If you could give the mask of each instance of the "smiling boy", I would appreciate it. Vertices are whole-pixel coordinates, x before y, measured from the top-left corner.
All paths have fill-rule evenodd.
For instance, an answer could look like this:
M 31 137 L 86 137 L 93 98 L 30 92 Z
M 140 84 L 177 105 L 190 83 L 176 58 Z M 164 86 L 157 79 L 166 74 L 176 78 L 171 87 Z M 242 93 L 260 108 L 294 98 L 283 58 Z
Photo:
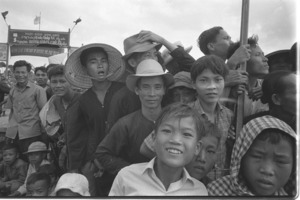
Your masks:
M 207 193 L 205 186 L 197 180 L 191 177 L 184 167 L 184 166 L 192 161 L 193 157 L 199 153 L 200 145 L 199 141 L 202 136 L 204 129 L 202 122 L 198 113 L 188 106 L 184 104 L 179 103 L 177 104 L 172 104 L 163 109 L 156 122 L 154 137 L 154 146 L 157 156 L 147 163 L 134 164 L 124 168 L 120 171 L 115 179 L 109 195 L 112 196 L 192 196 L 205 196 Z

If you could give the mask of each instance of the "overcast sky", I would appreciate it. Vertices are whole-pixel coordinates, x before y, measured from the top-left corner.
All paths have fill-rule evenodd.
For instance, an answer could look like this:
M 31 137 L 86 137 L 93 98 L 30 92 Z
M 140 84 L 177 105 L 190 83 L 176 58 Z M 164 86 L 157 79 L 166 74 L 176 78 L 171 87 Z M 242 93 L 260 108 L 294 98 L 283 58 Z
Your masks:
M 127 37 L 139 32 L 141 30 L 150 30 L 164 37 L 171 42 L 180 41 L 186 46 L 192 45 L 193 48 L 190 54 L 196 59 L 203 55 L 198 48 L 196 41 L 201 32 L 214 26 L 222 26 L 232 37 L 233 41 L 239 40 L 240 35 L 241 13 L 242 0 L 0 0 L 0 12 L 8 11 L 6 18 L 7 23 L 14 29 L 38 30 L 39 26 L 33 23 L 35 17 L 41 13 L 41 30 L 52 31 L 61 31 L 66 32 L 73 27 L 75 20 L 80 17 L 82 21 L 76 25 L 71 34 L 71 38 L 70 42 L 71 46 L 78 47 L 83 44 L 96 43 L 106 43 L 118 48 L 123 55 L 123 40 Z M 249 28 L 248 35 L 257 34 L 259 37 L 259 43 L 265 54 L 281 49 L 289 49 L 296 40 L 296 20 L 297 0 L 250 0 L 250 9 Z M 20 59 L 26 59 L 36 66 L 47 63 L 47 58 L 25 57 L 16 56 L 10 58 L 10 63 Z M 0 15 L 0 42 L 7 43 L 7 26 Z

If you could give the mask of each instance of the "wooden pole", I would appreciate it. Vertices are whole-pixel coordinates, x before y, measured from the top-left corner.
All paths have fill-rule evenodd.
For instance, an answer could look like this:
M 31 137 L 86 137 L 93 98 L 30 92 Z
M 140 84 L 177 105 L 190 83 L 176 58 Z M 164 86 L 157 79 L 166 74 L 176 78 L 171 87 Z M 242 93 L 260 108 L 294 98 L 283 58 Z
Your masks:
M 242 10 L 241 25 L 240 40 L 240 44 L 242 45 L 247 44 L 248 34 L 249 14 L 249 0 L 243 0 L 242 3 Z M 236 134 L 239 134 L 243 126 L 244 109 L 244 105 L 245 93 L 243 93 L 238 96 L 237 104 L 236 123 Z M 244 63 L 241 63 L 240 68 L 241 71 L 246 71 L 246 62 L 242 62 Z

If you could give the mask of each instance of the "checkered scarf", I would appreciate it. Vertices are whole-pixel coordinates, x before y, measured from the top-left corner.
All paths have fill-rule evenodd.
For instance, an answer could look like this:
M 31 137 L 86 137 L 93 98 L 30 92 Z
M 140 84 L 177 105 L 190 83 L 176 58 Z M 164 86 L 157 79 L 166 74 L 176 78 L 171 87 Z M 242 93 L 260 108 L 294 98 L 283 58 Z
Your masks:
M 254 140 L 264 129 L 273 128 L 279 129 L 290 135 L 296 139 L 296 134 L 292 128 L 284 122 L 272 116 L 267 115 L 265 116 L 256 118 L 247 123 L 243 128 L 241 132 L 237 136 L 235 144 L 233 148 L 230 169 L 230 174 L 215 181 L 208 185 L 207 187 L 209 195 L 214 196 L 252 196 L 254 195 L 249 189 L 246 185 L 245 180 L 239 174 L 240 166 L 242 158 L 250 147 Z M 287 195 L 283 188 L 281 188 L 274 194 L 279 196 L 283 195 Z

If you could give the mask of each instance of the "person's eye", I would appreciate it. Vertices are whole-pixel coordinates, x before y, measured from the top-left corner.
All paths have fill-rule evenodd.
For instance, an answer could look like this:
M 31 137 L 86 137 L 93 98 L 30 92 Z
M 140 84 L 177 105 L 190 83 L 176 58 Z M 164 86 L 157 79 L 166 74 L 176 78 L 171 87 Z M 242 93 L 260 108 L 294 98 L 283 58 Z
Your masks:
M 291 163 L 290 160 L 286 159 L 276 159 L 276 162 L 280 164 L 290 164 Z
M 186 137 L 193 137 L 193 134 L 188 132 L 185 132 L 182 134 Z
M 171 130 L 169 129 L 162 129 L 161 132 L 166 133 L 171 133 Z
M 215 154 L 217 152 L 215 150 L 209 149 L 208 148 L 207 153 L 211 154 Z
M 163 87 L 161 85 L 157 85 L 156 87 L 155 85 L 155 89 L 159 90 Z

